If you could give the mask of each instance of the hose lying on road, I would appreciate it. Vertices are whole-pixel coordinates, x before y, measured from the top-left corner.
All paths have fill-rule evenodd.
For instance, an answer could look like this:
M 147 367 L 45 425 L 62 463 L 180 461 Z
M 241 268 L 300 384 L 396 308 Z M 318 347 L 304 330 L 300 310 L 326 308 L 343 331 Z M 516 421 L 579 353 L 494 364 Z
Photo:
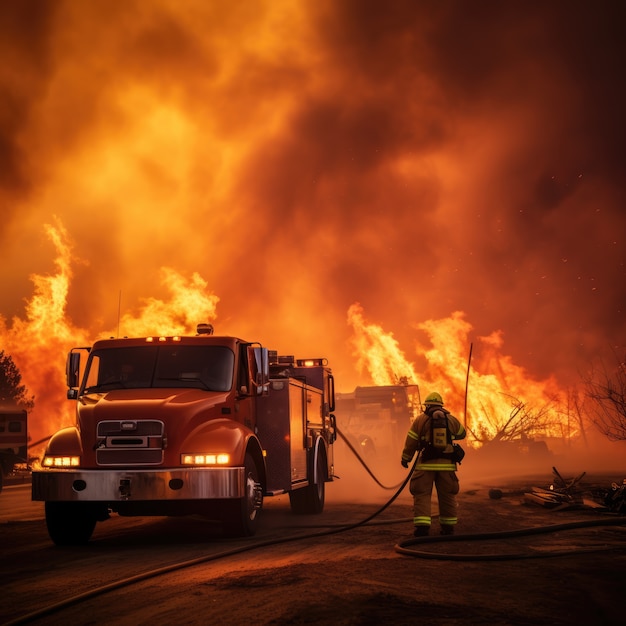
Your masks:
M 396 544 L 394 548 L 396 552 L 403 555 L 435 560 L 462 561 L 489 561 L 555 557 L 619 549 L 626 547 L 604 546 L 561 550 L 518 553 L 476 554 L 449 554 L 432 552 L 411 548 L 410 546 L 421 544 L 495 540 L 549 533 L 587 527 L 625 525 L 626 518 L 607 518 L 569 523 L 496 532 L 459 535 L 431 536 L 411 538 Z M 348 526 L 339 526 L 337 532 L 343 531 L 365 525 L 387 508 L 401 493 L 410 479 L 419 457 L 417 456 L 404 481 L 399 485 L 398 490 L 384 506 L 364 520 Z M 346 443 L 361 464 L 378 485 L 386 489 L 391 489 L 382 485 L 344 435 L 337 429 L 340 436 Z M 384 520 L 384 524 L 396 523 L 402 520 Z
M 459 535 L 431 536 L 411 538 L 396 544 L 394 548 L 397 553 L 425 559 L 457 561 L 489 561 L 555 557 L 586 553 L 606 551 L 626 548 L 626 546 L 602 546 L 561 550 L 518 553 L 483 554 L 450 554 L 438 553 L 415 549 L 408 547 L 418 544 L 460 542 L 484 540 L 497 540 L 542 534 L 587 527 L 626 525 L 626 518 L 622 517 L 577 522 L 496 532 Z M 400 494 L 410 479 L 418 459 L 416 458 L 413 466 L 409 471 L 406 478 L 400 485 L 398 490 L 384 506 L 365 520 L 353 525 L 340 527 L 338 532 L 366 524 L 389 506 Z M 386 487 L 379 481 L 344 435 L 337 429 L 338 433 L 361 464 L 377 484 L 385 489 L 395 489 L 398 485 L 394 487 Z M 385 524 L 396 523 L 401 520 L 385 520 Z
M 15 626 L 30 623 L 34 620 L 56 613 L 62 610 L 111 591 L 125 587 L 176 571 L 228 557 L 266 547 L 332 535 L 351 530 L 366 524 L 390 506 L 400 494 L 408 482 L 412 473 L 411 469 L 395 494 L 381 507 L 375 512 L 364 519 L 358 522 L 315 532 L 252 542 L 242 546 L 209 555 L 205 555 L 153 569 L 143 573 L 109 583 L 45 607 L 6 623 L 2 626 Z
M 503 539 L 549 533 L 574 529 L 598 526 L 609 526 L 626 525 L 626 518 L 608 518 L 513 530 L 497 532 L 412 538 L 396 544 L 395 551 L 400 554 L 427 559 L 459 561 L 488 561 L 522 559 L 554 557 L 603 551 L 625 549 L 626 545 L 618 545 L 548 551 L 522 553 L 492 554 L 444 554 L 409 548 L 411 545 L 442 542 L 460 542 L 495 539 Z

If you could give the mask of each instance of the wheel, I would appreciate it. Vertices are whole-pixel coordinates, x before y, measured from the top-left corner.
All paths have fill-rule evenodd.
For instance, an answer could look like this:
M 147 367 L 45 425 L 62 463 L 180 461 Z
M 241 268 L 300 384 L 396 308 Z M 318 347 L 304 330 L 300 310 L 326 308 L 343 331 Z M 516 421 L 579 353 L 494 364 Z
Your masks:
M 225 534 L 229 536 L 251 536 L 256 533 L 260 511 L 263 503 L 263 488 L 259 481 L 259 472 L 255 461 L 251 454 L 246 453 L 244 464 L 245 468 L 245 497 L 235 500 L 224 500 L 222 519 Z
M 292 491 L 289 493 L 291 509 L 293 513 L 300 514 L 318 514 L 322 512 L 324 508 L 325 498 L 325 487 L 326 469 L 323 454 L 318 451 L 310 476 L 311 478 L 309 485 Z
M 47 529 L 50 537 L 55 544 L 60 546 L 83 545 L 88 543 L 96 526 L 97 516 L 96 509 L 91 503 L 77 502 L 45 502 L 45 513 Z

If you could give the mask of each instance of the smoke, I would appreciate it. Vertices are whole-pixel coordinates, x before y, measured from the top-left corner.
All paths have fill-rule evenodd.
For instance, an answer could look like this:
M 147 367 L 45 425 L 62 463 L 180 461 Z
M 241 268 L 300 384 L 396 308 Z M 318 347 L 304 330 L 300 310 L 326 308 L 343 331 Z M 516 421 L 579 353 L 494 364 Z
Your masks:
M 23 318 L 34 276 L 55 272 L 55 252 L 43 227 L 56 216 L 71 237 L 76 260 L 64 313 L 83 334 L 94 337 L 139 313 L 146 301 L 168 299 L 163 267 L 203 282 L 220 301 L 215 310 L 217 331 L 239 335 L 286 353 L 328 357 L 342 390 L 358 384 L 346 313 L 355 302 L 396 340 L 410 360 L 420 339 L 420 324 L 462 311 L 477 337 L 499 333 L 510 358 L 540 379 L 554 376 L 567 385 L 599 354 L 624 351 L 624 109 L 622 76 L 624 6 L 613 2 L 520 3 L 437 1 L 258 2 L 245 4 L 130 0 L 124 3 L 20 0 L 0 5 L 0 85 L 5 96 L 0 111 L 1 280 L 0 313 L 4 319 Z

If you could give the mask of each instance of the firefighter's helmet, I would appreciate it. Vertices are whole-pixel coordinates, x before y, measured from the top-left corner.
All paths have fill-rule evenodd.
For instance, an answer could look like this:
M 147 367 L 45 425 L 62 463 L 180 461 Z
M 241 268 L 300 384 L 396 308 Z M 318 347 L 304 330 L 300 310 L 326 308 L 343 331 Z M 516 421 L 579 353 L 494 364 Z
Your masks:
M 435 392 L 431 392 L 426 398 L 424 402 L 424 404 L 429 405 L 438 405 L 443 406 L 444 403 L 442 397 L 439 393 Z

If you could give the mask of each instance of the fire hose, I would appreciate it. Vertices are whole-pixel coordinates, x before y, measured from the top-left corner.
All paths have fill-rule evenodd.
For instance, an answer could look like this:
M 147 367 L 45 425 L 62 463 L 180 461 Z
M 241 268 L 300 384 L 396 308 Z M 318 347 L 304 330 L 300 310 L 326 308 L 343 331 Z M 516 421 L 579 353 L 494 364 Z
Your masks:
M 270 546 L 331 535 L 356 528 L 366 524 L 375 518 L 394 502 L 407 485 L 418 461 L 418 456 L 397 490 L 389 500 L 375 512 L 359 522 L 316 532 L 255 542 L 219 553 L 186 560 L 123 579 L 77 595 L 55 604 L 21 617 L 7 624 L 15 625 L 29 623 L 34 619 L 44 617 L 68 607 L 110 591 L 162 575 L 194 566 Z M 626 518 L 622 519 L 599 520 L 491 533 L 413 538 L 395 545 L 396 552 L 410 556 L 431 559 L 466 561 L 495 560 L 570 555 L 575 553 L 600 551 L 597 549 L 573 550 L 531 555 L 511 554 L 483 555 L 435 554 L 419 550 L 411 550 L 408 546 L 418 544 L 445 542 L 508 538 L 593 526 L 626 524 Z M 349 446 L 370 475 L 380 484 L 352 446 Z M 383 523 L 393 523 L 399 520 L 387 520 Z
M 528 553 L 474 554 L 437 553 L 409 547 L 416 545 L 443 543 L 496 540 L 537 535 L 583 528 L 601 526 L 615 526 L 626 525 L 626 517 L 591 520 L 496 532 L 418 537 L 408 539 L 399 543 L 394 546 L 395 551 L 400 554 L 427 559 L 457 561 L 489 561 L 555 557 L 604 551 L 618 549 L 613 546 L 547 551 Z M 386 487 L 379 481 L 341 431 L 337 429 L 338 433 L 367 472 L 378 485 L 385 489 L 397 488 L 397 490 L 388 502 L 376 512 L 361 522 L 348 526 L 342 526 L 337 532 L 354 528 L 366 524 L 387 508 L 397 499 L 408 483 L 420 456 L 418 454 L 404 481 L 395 487 Z M 386 520 L 387 524 L 405 520 Z
M 421 537 L 409 539 L 399 543 L 394 548 L 397 553 L 404 555 L 428 559 L 459 561 L 491 561 L 554 557 L 622 549 L 626 546 L 607 546 L 564 550 L 544 551 L 532 553 L 480 554 L 442 554 L 409 548 L 408 546 L 418 544 L 442 542 L 461 542 L 496 539 L 503 539 L 549 533 L 589 527 L 626 525 L 626 518 L 606 518 L 608 519 L 592 520 L 496 532 L 446 536 Z
M 388 490 L 397 489 L 401 484 L 403 488 L 407 481 L 401 482 L 396 485 L 391 487 L 383 485 L 377 478 L 366 464 L 353 446 L 348 439 L 341 431 L 337 426 L 336 428 L 336 432 L 345 443 L 357 459 L 367 472 L 378 485 L 383 489 Z
M 626 525 L 626 517 L 618 517 L 520 529 L 505 531 L 456 535 L 416 537 L 405 540 L 394 546 L 395 551 L 400 554 L 426 559 L 457 561 L 487 561 L 553 557 L 620 549 L 616 546 L 568 550 L 544 551 L 537 553 L 475 554 L 448 554 L 429 552 L 425 550 L 414 549 L 409 546 L 427 544 L 502 539 L 542 534 L 588 527 Z M 341 431 L 337 427 L 337 432 L 373 480 L 382 488 L 388 490 L 397 489 L 390 499 L 377 510 L 363 520 L 350 524 L 333 527 L 325 526 L 326 530 L 298 536 L 259 542 L 246 547 L 228 551 L 216 557 L 239 553 L 265 546 L 330 535 L 354 529 L 367 524 L 388 508 L 400 495 L 410 480 L 419 459 L 418 453 L 404 480 L 394 487 L 385 486 L 376 477 Z M 385 524 L 397 523 L 408 521 L 404 520 L 385 520 Z M 198 558 L 197 563 L 213 559 L 212 558 Z

